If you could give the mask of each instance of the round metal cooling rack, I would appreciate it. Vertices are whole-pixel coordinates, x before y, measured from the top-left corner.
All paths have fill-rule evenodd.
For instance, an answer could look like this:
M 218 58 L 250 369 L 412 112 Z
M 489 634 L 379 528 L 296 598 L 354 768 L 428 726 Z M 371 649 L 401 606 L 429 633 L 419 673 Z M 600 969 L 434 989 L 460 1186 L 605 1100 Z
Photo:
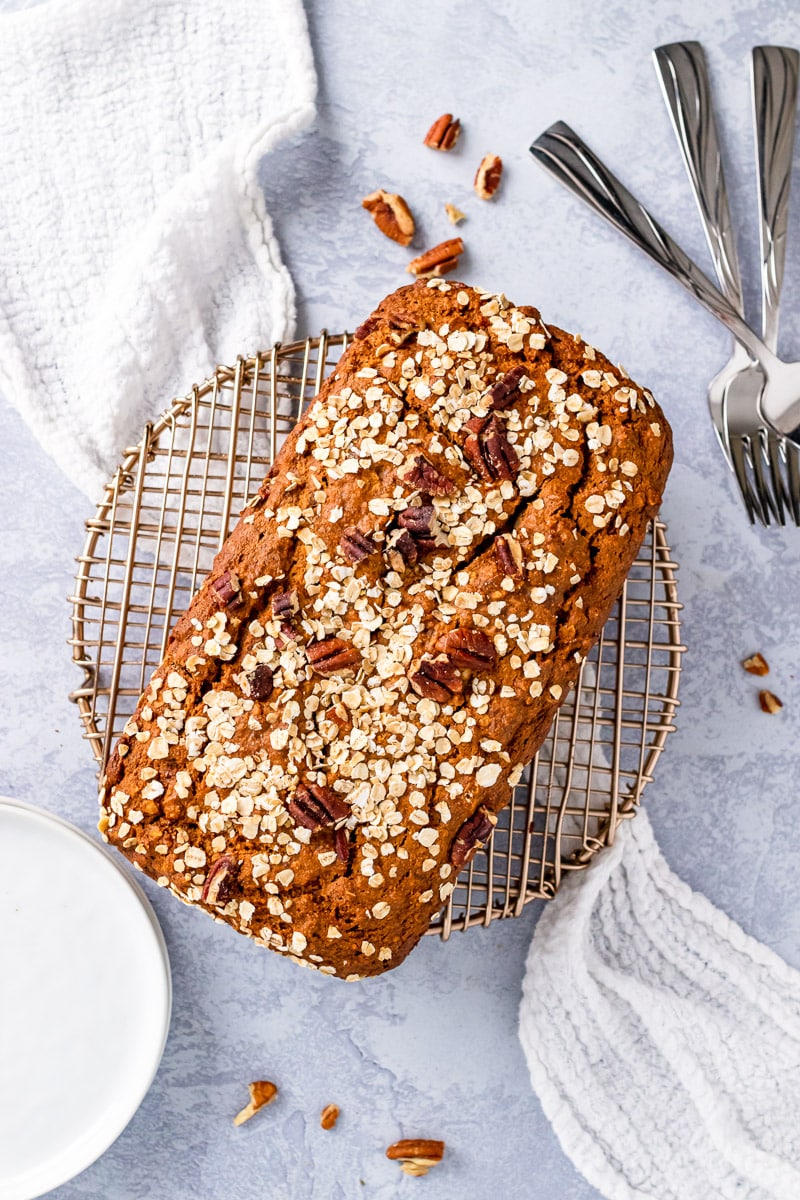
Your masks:
M 185 398 L 176 401 L 125 455 L 90 521 L 72 596 L 73 660 L 84 670 L 84 683 L 72 695 L 100 770 L 163 653 L 171 625 L 188 604 L 249 495 L 255 492 L 284 438 L 347 346 L 348 335 L 320 335 L 222 368 Z M 583 665 L 578 683 L 561 707 L 546 740 L 501 816 L 490 844 L 461 875 L 446 907 L 434 918 L 430 931 L 446 938 L 450 932 L 520 914 L 528 901 L 552 898 L 566 873 L 584 868 L 596 852 L 610 844 L 621 820 L 632 816 L 674 722 L 681 664 L 679 603 L 665 525 L 654 522 L 597 646 Z

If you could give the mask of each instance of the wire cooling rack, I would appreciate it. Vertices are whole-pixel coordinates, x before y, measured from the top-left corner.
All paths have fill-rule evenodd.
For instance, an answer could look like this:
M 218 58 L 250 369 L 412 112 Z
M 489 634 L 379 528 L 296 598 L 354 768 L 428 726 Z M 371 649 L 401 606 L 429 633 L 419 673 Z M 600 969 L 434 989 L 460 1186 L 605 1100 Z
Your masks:
M 255 492 L 284 438 L 347 346 L 348 336 L 323 334 L 318 338 L 296 342 L 221 369 L 145 429 L 139 444 L 127 450 L 87 528 L 72 600 L 73 659 L 84 671 L 84 682 L 72 695 L 100 770 L 163 653 L 173 621 L 185 609 L 248 497 Z M 610 844 L 621 820 L 632 816 L 674 722 L 682 654 L 675 571 L 662 522 L 654 522 L 599 642 L 583 666 L 578 684 L 559 710 L 548 737 L 502 813 L 489 847 L 462 873 L 446 907 L 434 918 L 430 931 L 447 938 L 451 931 L 520 914 L 528 901 L 553 897 L 565 873 L 584 868 L 597 851 Z

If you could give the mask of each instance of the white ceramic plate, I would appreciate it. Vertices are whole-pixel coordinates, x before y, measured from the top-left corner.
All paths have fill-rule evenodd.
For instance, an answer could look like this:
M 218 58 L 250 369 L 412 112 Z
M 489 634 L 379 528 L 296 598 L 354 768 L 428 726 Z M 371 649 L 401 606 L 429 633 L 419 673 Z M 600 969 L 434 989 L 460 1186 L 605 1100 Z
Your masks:
M 0 796 L 0 1200 L 32 1200 L 72 1178 L 100 1156 L 128 1124 L 152 1082 L 164 1048 L 171 1010 L 171 981 L 166 947 L 152 908 L 126 868 L 80 830 L 45 812 Z

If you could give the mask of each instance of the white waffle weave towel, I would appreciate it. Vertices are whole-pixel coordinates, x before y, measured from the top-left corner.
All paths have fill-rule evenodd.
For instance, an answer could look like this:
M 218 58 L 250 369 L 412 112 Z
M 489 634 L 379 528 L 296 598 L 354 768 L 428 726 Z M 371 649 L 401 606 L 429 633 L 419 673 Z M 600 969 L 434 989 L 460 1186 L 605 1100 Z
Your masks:
M 290 335 L 294 319 L 294 294 L 265 209 L 257 168 L 267 152 L 313 120 L 316 78 L 301 0 L 54 0 L 0 19 L 3 64 L 0 76 L 0 386 L 65 472 L 94 499 L 125 446 L 138 439 L 144 423 L 216 366 Z
M 600 855 L 587 873 L 570 878 L 539 920 L 529 955 L 520 1014 L 520 1034 L 535 1089 L 567 1155 L 590 1182 L 609 1200 L 797 1200 L 800 1195 L 800 975 L 673 874 L 659 851 L 645 812 L 622 826 L 614 846 Z

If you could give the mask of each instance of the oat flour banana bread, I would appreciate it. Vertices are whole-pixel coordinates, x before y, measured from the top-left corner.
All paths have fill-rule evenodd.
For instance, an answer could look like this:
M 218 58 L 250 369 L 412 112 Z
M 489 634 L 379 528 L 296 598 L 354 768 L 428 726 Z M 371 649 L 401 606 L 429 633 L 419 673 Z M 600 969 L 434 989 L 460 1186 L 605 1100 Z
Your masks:
M 181 898 L 297 961 L 350 980 L 380 973 L 401 963 L 451 892 L 460 869 L 486 839 L 604 624 L 661 498 L 672 456 L 670 428 L 652 396 L 581 339 L 543 324 L 537 311 L 438 278 L 399 289 L 366 321 L 292 435 L 216 559 L 213 570 L 172 633 L 166 653 L 108 763 L 101 790 L 101 830 L 135 865 Z

